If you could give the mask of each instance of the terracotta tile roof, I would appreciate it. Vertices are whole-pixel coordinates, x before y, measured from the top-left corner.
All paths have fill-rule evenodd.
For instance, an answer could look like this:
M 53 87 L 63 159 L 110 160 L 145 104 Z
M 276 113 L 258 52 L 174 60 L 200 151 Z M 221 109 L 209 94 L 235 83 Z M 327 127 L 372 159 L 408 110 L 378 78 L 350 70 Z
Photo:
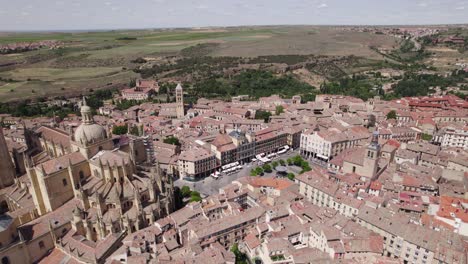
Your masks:
M 293 184 L 290 180 L 278 178 L 266 177 L 250 177 L 248 181 L 253 186 L 258 188 L 259 187 L 269 187 L 274 188 L 278 190 L 282 190 L 287 188 Z
M 56 144 L 64 146 L 65 148 L 69 148 L 70 146 L 70 140 L 69 135 L 67 132 L 57 128 L 53 128 L 46 126 L 40 126 L 36 131 L 36 132 L 41 134 L 39 135 L 46 140 L 50 142 L 54 142 Z
M 51 174 L 60 171 L 69 167 L 70 163 L 73 165 L 86 161 L 86 158 L 79 152 L 74 152 L 57 158 L 49 160 L 36 166 L 40 169 L 43 167 L 46 174 Z
M 440 199 L 440 205 L 439 210 L 436 214 L 440 217 L 451 219 L 458 218 L 462 220 L 463 222 L 467 223 L 468 221 L 468 199 L 446 196 L 441 196 Z

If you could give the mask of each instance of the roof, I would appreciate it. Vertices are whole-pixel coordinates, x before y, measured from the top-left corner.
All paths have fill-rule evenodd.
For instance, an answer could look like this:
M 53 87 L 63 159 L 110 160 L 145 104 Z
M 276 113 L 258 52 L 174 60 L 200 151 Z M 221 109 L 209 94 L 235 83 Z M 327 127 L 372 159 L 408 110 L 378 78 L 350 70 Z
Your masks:
M 293 184 L 293 182 L 287 179 L 268 177 L 249 177 L 248 180 L 249 184 L 255 187 L 270 187 L 278 190 L 282 190 L 287 188 Z
M 69 164 L 73 165 L 86 161 L 86 158 L 79 152 L 74 152 L 57 158 L 49 160 L 43 163 L 42 163 L 36 167 L 41 169 L 43 168 L 46 174 L 50 174 L 66 169 L 71 165 Z

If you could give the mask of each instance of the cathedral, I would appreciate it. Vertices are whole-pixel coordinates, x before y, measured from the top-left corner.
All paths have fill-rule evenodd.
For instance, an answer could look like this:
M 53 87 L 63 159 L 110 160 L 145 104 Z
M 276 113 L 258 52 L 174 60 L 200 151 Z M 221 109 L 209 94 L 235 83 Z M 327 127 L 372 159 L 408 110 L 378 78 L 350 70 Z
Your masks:
M 32 220 L 56 214 L 73 202 L 72 215 L 60 234 L 50 233 L 55 246 L 86 262 L 88 259 L 76 252 L 77 248 L 85 248 L 90 245 L 96 248 L 101 241 L 108 241 L 110 237 L 120 237 L 127 233 L 134 232 L 150 225 L 159 219 L 171 213 L 174 209 L 174 190 L 172 177 L 163 173 L 158 164 L 147 164 L 146 151 L 140 138 L 132 135 L 118 136 L 112 135 L 110 130 L 94 122 L 92 111 L 84 98 L 81 108 L 82 123 L 75 129 L 67 131 L 53 127 L 43 126 L 31 132 L 25 133 L 28 151 L 24 158 L 26 174 L 15 181 L 9 173 L 2 175 L 1 185 L 12 185 L 5 192 L 14 192 L 20 189 L 32 200 L 33 204 L 28 220 Z M 19 232 L 17 240 L 26 240 L 25 235 Z M 8 205 L 15 203 L 10 195 Z M 25 208 L 8 208 L 11 210 Z

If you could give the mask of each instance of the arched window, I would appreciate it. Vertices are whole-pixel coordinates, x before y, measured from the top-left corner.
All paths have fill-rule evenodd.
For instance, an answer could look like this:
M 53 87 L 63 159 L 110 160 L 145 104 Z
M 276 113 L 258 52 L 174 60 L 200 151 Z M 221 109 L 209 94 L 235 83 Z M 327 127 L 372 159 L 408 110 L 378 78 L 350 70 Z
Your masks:
M 80 170 L 79 173 L 79 175 L 80 179 L 84 179 L 84 172 Z
M 10 261 L 8 257 L 6 256 L 5 256 L 1 259 L 1 263 L 4 264 L 10 264 Z
M 63 186 L 67 186 L 67 184 L 68 184 L 66 179 L 63 179 L 62 182 L 63 182 Z
M 39 241 L 39 243 L 38 244 L 40 249 L 42 249 L 46 246 L 45 245 L 43 241 Z

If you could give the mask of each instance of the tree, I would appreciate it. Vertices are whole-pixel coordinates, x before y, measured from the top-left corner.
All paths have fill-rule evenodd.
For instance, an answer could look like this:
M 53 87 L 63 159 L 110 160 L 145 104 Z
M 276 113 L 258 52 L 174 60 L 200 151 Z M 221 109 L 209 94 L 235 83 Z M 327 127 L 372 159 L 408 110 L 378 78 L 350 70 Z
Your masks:
M 171 136 L 163 140 L 164 143 L 174 145 L 180 146 L 180 142 L 179 139 L 173 136 Z
M 397 117 L 396 111 L 394 110 L 392 110 L 386 114 L 388 115 L 386 116 L 387 120 L 392 119 L 396 119 Z
M 275 114 L 278 115 L 279 115 L 284 112 L 284 107 L 280 105 L 278 105 L 277 107 L 276 105 Z
M 129 81 L 129 87 L 135 87 L 136 85 L 136 80 L 137 79 L 133 78 Z
M 238 247 L 238 245 L 236 242 L 231 248 L 231 252 L 234 253 L 236 260 L 235 258 L 235 263 L 238 264 L 247 264 L 247 258 L 246 254 L 241 252 Z
M 272 167 L 275 168 L 279 165 L 278 161 L 273 161 L 272 163 Z
M 294 181 L 295 177 L 294 173 L 288 173 L 287 176 L 287 178 L 291 180 L 292 181 Z
M 261 167 L 256 167 L 255 170 L 257 174 L 257 175 L 261 175 L 265 172 L 264 171 Z
M 188 186 L 183 186 L 181 189 L 181 193 L 183 197 L 189 197 L 191 193 L 190 187 Z
M 250 174 L 250 176 L 257 176 L 258 175 L 255 169 L 251 169 Z
M 431 141 L 432 137 L 432 135 L 424 133 L 421 135 L 421 139 L 428 141 Z
M 271 173 L 272 172 L 272 168 L 271 165 L 267 164 L 264 164 L 263 166 L 263 170 L 268 173 Z
M 301 166 L 301 165 L 303 161 L 302 157 L 299 155 L 297 155 L 293 157 L 292 160 L 293 164 L 297 166 Z
M 184 205 L 183 199 L 180 188 L 176 186 L 174 188 L 174 198 L 175 206 L 176 210 L 181 209 Z
M 271 115 L 272 115 L 271 112 L 262 110 L 257 110 L 255 114 L 255 119 L 263 119 L 265 123 L 268 123 Z
M 290 158 L 287 159 L 287 163 L 290 167 L 290 165 L 293 165 L 293 160 Z
M 190 202 L 200 202 L 202 200 L 199 192 L 196 191 L 192 191 L 190 194 L 191 200 L 190 198 Z
M 282 159 L 280 159 L 279 162 L 281 165 L 281 166 L 285 166 L 286 164 L 286 162 Z
M 128 128 L 127 125 L 123 125 L 119 126 L 114 126 L 112 130 L 112 133 L 115 135 L 122 135 L 127 133 L 128 132 Z

